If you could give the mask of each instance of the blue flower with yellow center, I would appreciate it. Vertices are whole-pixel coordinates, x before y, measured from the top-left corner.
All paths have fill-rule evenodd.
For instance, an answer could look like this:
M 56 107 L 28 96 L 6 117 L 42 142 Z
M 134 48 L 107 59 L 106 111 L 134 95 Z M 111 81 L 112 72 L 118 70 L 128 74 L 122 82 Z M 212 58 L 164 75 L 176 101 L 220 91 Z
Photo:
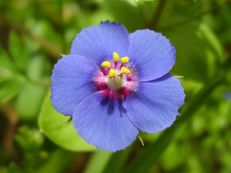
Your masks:
M 52 74 L 51 95 L 52 104 L 58 112 L 71 116 L 74 125 L 78 133 L 89 143 L 100 149 L 115 151 L 123 149 L 132 143 L 136 138 L 139 131 L 154 133 L 161 131 L 170 126 L 174 121 L 178 114 L 178 110 L 183 104 L 185 95 L 179 80 L 169 74 L 169 72 L 175 63 L 176 51 L 172 44 L 162 34 L 146 29 L 142 30 L 138 30 L 130 34 L 123 25 L 111 22 L 103 22 L 101 24 L 84 29 L 77 35 L 72 44 L 71 53 L 62 57 L 55 66 Z

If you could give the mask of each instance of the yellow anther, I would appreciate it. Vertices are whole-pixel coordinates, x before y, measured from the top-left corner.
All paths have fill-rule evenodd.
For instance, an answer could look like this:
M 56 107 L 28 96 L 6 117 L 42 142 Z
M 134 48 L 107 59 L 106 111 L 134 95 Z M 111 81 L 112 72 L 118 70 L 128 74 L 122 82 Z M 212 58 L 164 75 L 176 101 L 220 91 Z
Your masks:
M 116 70 L 114 69 L 110 69 L 109 74 L 110 79 L 111 78 L 115 76 L 116 76 Z
M 124 74 L 130 74 L 131 72 L 128 68 L 124 67 L 123 66 L 120 70 L 121 73 Z
M 102 67 L 110 67 L 111 65 L 109 61 L 103 61 L 101 64 Z
M 113 52 L 113 58 L 114 62 L 116 62 L 120 60 L 119 54 L 117 52 Z
M 125 56 L 127 57 L 122 57 L 121 60 L 122 63 L 124 64 L 128 62 L 129 62 L 129 57 Z

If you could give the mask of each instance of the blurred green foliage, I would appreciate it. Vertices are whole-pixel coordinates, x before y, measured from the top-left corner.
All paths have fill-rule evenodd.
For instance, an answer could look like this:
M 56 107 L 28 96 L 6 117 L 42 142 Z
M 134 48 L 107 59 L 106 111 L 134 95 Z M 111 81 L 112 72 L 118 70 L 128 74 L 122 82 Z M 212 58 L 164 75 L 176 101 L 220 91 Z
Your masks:
M 52 0 L 48 1 L 42 0 L 10 0 L 8 1 L 0 1 L 0 154 L 0 173 L 61 173 L 65 172 L 94 173 L 125 173 L 129 172 L 138 173 L 180 172 L 195 173 L 214 172 L 231 173 L 231 101 L 226 99 L 225 93 L 231 90 L 231 4 L 230 0 L 88 0 Z M 138 140 L 125 150 L 114 153 L 97 150 L 82 140 L 76 133 L 69 119 L 57 113 L 51 105 L 49 97 L 50 77 L 52 68 L 61 55 L 69 53 L 71 43 L 77 33 L 83 28 L 105 20 L 110 20 L 122 23 L 132 32 L 137 29 L 148 28 L 161 32 L 168 37 L 177 49 L 177 61 L 172 71 L 172 75 L 183 76 L 181 80 L 186 92 L 186 101 L 176 122 L 172 127 L 163 132 L 152 135 L 143 133 L 140 134 L 146 144 L 142 146 Z

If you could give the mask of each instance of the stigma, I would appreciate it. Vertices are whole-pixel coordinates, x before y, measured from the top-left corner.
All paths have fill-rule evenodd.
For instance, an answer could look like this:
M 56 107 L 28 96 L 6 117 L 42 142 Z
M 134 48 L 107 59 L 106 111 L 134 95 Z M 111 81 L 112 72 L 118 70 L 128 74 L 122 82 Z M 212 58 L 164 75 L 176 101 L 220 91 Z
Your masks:
M 102 61 L 100 71 L 97 72 L 95 77 L 94 80 L 95 81 L 97 90 L 101 90 L 105 91 L 102 93 L 106 93 L 111 97 L 122 98 L 127 96 L 130 93 L 136 89 L 137 83 L 136 76 L 137 76 L 128 56 L 119 57 L 121 56 L 116 52 L 112 52 L 112 57 L 109 59 Z

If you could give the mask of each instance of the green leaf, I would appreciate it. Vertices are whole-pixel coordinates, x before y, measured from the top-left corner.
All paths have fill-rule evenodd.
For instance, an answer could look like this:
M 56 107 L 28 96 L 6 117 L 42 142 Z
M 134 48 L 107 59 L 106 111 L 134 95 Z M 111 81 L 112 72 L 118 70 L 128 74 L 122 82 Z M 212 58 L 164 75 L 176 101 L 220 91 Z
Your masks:
M 13 72 L 7 68 L 1 67 L 0 65 L 0 83 L 5 82 L 5 81 L 13 78 L 14 76 Z
M 20 92 L 25 81 L 24 77 L 18 74 L 14 64 L 10 58 L 5 51 L 1 48 L 0 49 L 0 89 L 1 87 L 0 94 L 0 103 L 4 103 L 8 101 Z
M 10 100 L 11 99 L 20 92 L 23 86 L 24 82 L 23 78 L 19 77 L 21 76 L 17 76 L 13 78 L 13 79 L 5 81 L 0 83 L 0 89 L 1 87 L 0 94 L 0 103 L 4 103 Z
M 61 147 L 62 147 L 68 150 L 75 151 L 91 151 L 95 150 L 95 147 L 88 144 L 81 138 L 74 127 L 72 123 L 68 123 L 69 119 L 70 121 L 70 116 L 65 116 L 57 112 L 54 108 L 51 103 L 50 96 L 50 92 L 45 99 L 39 116 L 39 127 L 41 132 L 45 134 L 48 138 Z
M 20 61 L 22 50 L 21 44 L 20 40 L 16 34 L 17 33 L 11 32 L 10 35 L 9 42 L 9 46 L 10 52 L 12 56 L 12 57 L 16 64 L 18 64 Z
M 27 82 L 22 90 L 18 96 L 16 102 L 16 107 L 20 117 L 23 120 L 30 120 L 34 119 L 37 115 L 41 106 L 42 101 L 45 94 L 45 90 L 41 85 L 37 85 Z
M 6 52 L 0 47 L 0 67 L 3 68 L 9 69 L 12 70 L 14 69 L 14 66 L 10 58 Z
M 10 52 L 15 63 L 15 65 L 19 70 L 24 71 L 25 71 L 26 67 L 28 63 L 29 55 L 28 51 L 27 51 L 24 46 L 23 48 L 23 43 L 16 34 L 17 33 L 11 32 L 10 35 L 9 42 L 9 46 Z
M 0 50 L 0 82 L 2 82 L 8 80 L 14 76 L 14 74 L 13 74 L 15 70 L 14 67 L 14 66 L 10 58 L 9 57 L 1 47 Z
M 11 32 L 10 34 L 9 43 L 9 48 L 12 56 L 15 61 L 15 62 L 19 61 L 20 56 L 21 52 L 21 43 L 16 33 L 15 32 Z
M 27 81 L 24 88 L 22 90 L 17 98 L 16 103 L 16 107 L 20 117 L 23 120 L 31 120 L 37 117 L 39 111 L 46 91 L 45 89 L 46 85 L 45 85 L 46 80 L 48 77 L 46 74 L 46 68 L 47 63 L 43 57 L 44 56 L 40 56 L 36 55 L 38 56 L 33 56 L 30 61 L 27 70 Z
M 46 72 L 47 63 L 48 63 L 44 57 L 40 55 L 36 55 L 38 56 L 34 56 L 29 63 L 27 71 L 27 75 L 30 80 L 38 82 L 36 81 L 42 81 L 44 78 L 46 74 L 45 72 Z

